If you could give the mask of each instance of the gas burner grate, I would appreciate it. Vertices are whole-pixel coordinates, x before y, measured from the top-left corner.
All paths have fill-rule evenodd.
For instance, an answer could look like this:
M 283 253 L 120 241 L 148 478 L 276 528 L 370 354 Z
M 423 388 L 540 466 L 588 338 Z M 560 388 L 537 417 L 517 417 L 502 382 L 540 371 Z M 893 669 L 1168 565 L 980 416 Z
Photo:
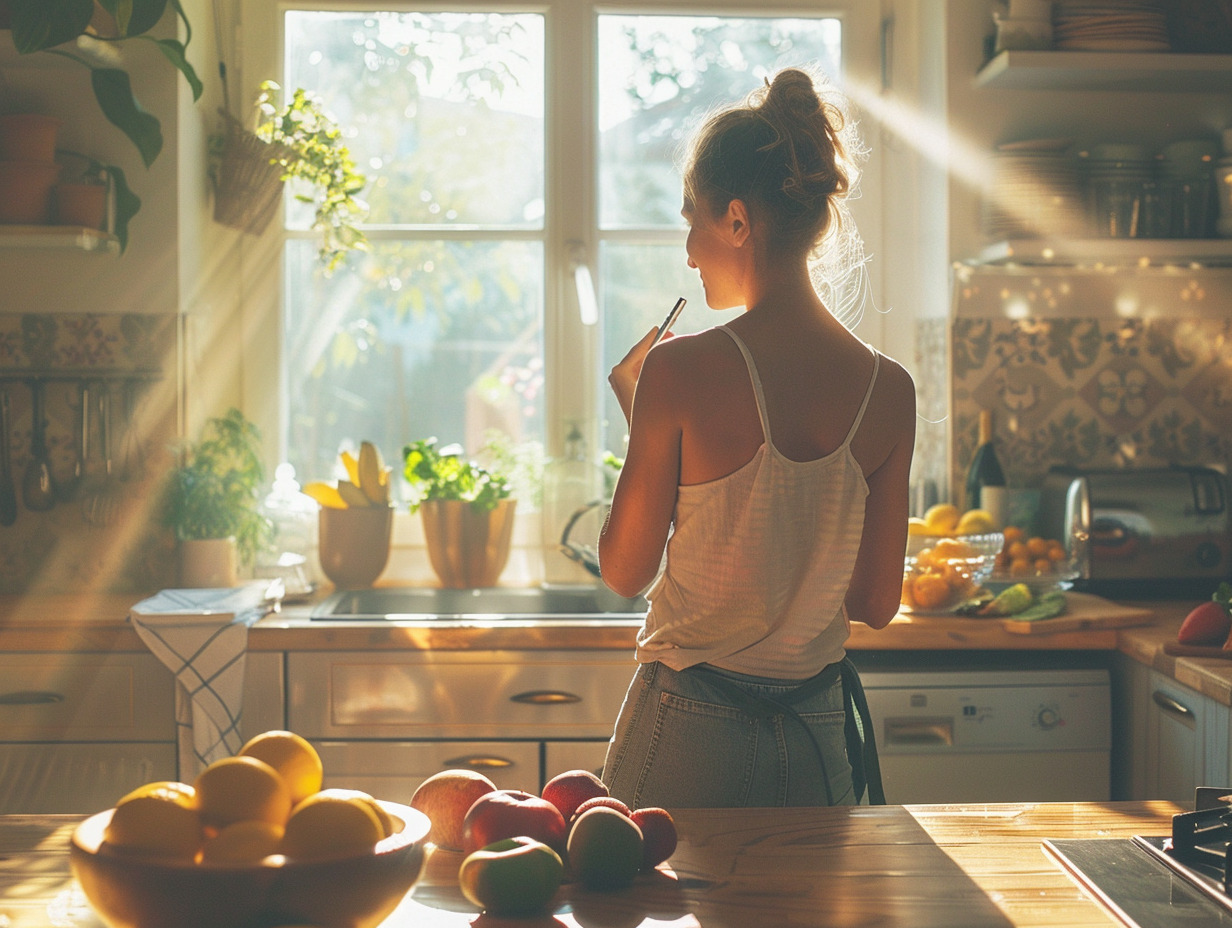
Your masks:
M 1201 870 L 1210 878 L 1218 880 L 1225 894 L 1232 892 L 1232 875 L 1229 868 L 1229 847 L 1232 842 L 1232 788 L 1197 787 L 1195 799 L 1195 811 L 1173 815 L 1170 853 L 1180 861 Z

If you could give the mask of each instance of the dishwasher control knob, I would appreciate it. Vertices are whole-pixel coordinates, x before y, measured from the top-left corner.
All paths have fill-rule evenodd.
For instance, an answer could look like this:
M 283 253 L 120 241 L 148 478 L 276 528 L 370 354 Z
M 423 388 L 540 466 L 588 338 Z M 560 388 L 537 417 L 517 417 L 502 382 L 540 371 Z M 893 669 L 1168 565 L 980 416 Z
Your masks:
M 1045 730 L 1050 730 L 1056 727 L 1061 721 L 1060 717 L 1056 709 L 1049 707 L 1042 707 L 1038 713 L 1037 717 L 1037 721 L 1040 727 Z

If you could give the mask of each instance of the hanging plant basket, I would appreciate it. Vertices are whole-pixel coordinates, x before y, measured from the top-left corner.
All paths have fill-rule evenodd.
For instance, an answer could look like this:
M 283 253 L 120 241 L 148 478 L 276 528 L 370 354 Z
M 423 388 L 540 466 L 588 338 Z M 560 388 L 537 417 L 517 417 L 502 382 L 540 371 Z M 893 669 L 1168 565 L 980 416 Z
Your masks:
M 225 129 L 221 150 L 215 164 L 214 179 L 215 194 L 214 219 L 221 224 L 258 236 L 266 229 L 281 203 L 283 184 L 284 164 L 297 158 L 296 154 L 286 146 L 262 140 L 227 112 L 219 111 L 224 119 Z

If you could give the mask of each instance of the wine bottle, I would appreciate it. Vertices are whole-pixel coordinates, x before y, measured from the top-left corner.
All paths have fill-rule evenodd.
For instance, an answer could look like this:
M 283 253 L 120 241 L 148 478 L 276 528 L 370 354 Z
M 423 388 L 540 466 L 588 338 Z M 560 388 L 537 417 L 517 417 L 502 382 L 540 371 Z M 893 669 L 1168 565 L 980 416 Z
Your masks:
M 966 490 L 969 509 L 987 508 L 984 488 L 1005 488 L 1006 482 L 993 443 L 991 410 L 984 409 L 980 411 L 978 444 L 966 476 Z

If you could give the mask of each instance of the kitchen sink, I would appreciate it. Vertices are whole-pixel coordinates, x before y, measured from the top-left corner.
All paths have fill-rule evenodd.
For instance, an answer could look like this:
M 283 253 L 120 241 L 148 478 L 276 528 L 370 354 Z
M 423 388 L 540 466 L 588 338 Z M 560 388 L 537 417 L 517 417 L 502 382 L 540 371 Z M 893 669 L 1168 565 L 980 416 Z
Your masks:
M 427 618 L 443 620 L 474 619 L 530 619 L 552 621 L 579 621 L 642 620 L 647 604 L 641 597 L 626 599 L 607 590 L 588 587 L 558 587 L 455 589 L 404 587 L 390 587 L 351 591 L 339 591 L 326 598 L 311 611 L 311 619 L 323 621 L 417 620 Z

